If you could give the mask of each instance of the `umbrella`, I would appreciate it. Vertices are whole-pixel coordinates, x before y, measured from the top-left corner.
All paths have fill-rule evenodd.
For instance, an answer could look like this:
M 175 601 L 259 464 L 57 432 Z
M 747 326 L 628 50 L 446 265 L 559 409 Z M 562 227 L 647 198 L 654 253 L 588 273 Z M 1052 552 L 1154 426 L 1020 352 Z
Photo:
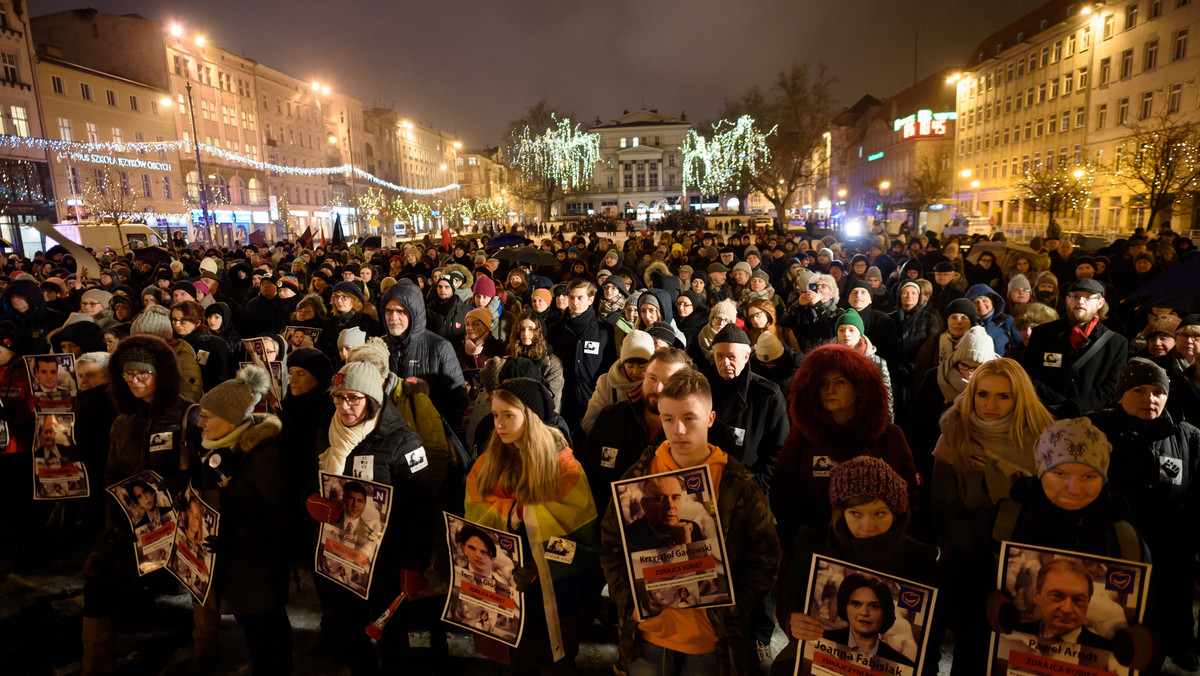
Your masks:
M 168 264 L 173 259 L 170 253 L 160 246 L 155 245 L 134 250 L 134 256 L 135 260 L 149 264 L 153 269 L 163 264 Z
M 1126 296 L 1125 301 L 1138 303 L 1140 307 L 1167 307 L 1184 314 L 1200 312 L 1200 296 L 1196 290 L 1200 288 L 1200 254 L 1192 254 L 1181 259 L 1177 265 L 1151 280 Z
M 558 262 L 554 254 L 528 246 L 524 246 L 516 248 L 503 249 L 496 253 L 495 257 L 500 260 L 508 260 L 535 266 L 546 265 L 556 265 Z
M 376 248 L 381 248 L 381 236 L 370 236 L 363 241 L 362 246 L 365 249 Z
M 533 241 L 518 233 L 503 233 L 489 238 L 488 245 L 500 247 L 530 244 Z

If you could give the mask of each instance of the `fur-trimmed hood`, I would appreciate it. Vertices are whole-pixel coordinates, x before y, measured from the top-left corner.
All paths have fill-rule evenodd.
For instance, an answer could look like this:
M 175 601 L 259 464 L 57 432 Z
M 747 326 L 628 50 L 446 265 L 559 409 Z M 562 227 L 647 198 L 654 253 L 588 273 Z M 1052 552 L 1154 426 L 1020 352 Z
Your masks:
M 652 277 L 652 273 L 656 271 L 667 277 L 672 276 L 672 273 L 666 263 L 662 261 L 651 261 L 643 271 L 643 280 L 647 288 L 653 288 Z
M 887 394 L 880 372 L 870 359 L 850 347 L 829 344 L 818 347 L 805 356 L 795 375 L 789 391 L 789 416 L 793 426 L 799 428 L 804 437 L 835 447 L 843 447 L 852 454 L 857 454 L 856 442 L 873 442 L 878 440 L 887 428 L 888 403 Z M 827 371 L 841 371 L 852 382 L 857 391 L 859 399 L 855 418 L 847 425 L 838 425 L 822 406 L 819 393 L 821 379 Z
M 138 412 L 139 401 L 132 394 L 124 380 L 122 364 L 125 355 L 131 350 L 138 349 L 145 350 L 153 359 L 156 369 L 156 388 L 151 408 L 154 413 L 164 410 L 178 401 L 180 397 L 182 380 L 181 373 L 175 350 L 169 344 L 159 337 L 147 334 L 136 334 L 120 340 L 111 355 L 109 365 L 110 391 L 115 409 L 120 413 L 133 414 Z
M 269 439 L 276 437 L 282 432 L 282 422 L 277 416 L 267 413 L 257 413 L 252 415 L 252 421 L 249 427 L 241 433 L 237 442 L 239 449 L 244 452 L 251 450 Z

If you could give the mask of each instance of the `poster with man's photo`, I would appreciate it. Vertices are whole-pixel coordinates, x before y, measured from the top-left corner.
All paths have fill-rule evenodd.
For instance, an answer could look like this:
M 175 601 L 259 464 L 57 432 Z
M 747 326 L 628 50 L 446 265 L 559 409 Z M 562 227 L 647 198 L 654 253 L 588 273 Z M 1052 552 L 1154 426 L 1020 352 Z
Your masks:
M 321 329 L 317 328 L 298 326 L 288 326 L 284 328 L 283 335 L 284 340 L 289 352 L 302 348 L 316 348 Z
M 161 485 L 162 479 L 155 471 L 145 471 L 109 486 L 106 490 L 116 501 L 129 521 L 135 537 L 134 547 L 139 576 L 166 566 L 173 547 L 176 527 L 176 516 L 172 506 L 172 497 Z
M 80 460 L 74 434 L 74 413 L 49 413 L 43 412 L 35 415 L 35 430 L 32 448 L 35 500 L 52 500 L 85 498 L 90 495 L 88 475 L 84 463 Z
M 492 529 L 444 512 L 451 567 L 449 590 L 442 616 L 443 621 L 492 638 L 514 647 L 518 645 L 523 631 L 524 599 L 514 580 L 514 571 L 522 566 L 522 542 L 519 536 Z
M 731 605 L 735 604 L 734 591 L 726 564 L 727 558 L 711 475 L 707 466 L 612 482 L 612 488 L 621 516 L 619 524 L 634 599 L 636 618 L 643 621 L 669 608 L 699 608 Z
M 200 603 L 204 604 L 210 590 L 215 556 L 205 544 L 206 537 L 219 535 L 219 513 L 202 500 L 190 486 L 184 493 L 185 508 L 177 517 L 177 525 L 172 549 L 167 566 L 171 573 L 182 582 Z
M 1021 614 L 1021 622 L 1010 634 L 993 633 L 989 663 L 989 675 L 1042 676 L 1070 673 L 1098 676 L 1111 674 L 1126 676 L 1137 672 L 1121 665 L 1113 655 L 1113 636 L 1119 629 L 1142 621 L 1146 603 L 1151 565 L 1011 542 L 1003 542 L 1001 550 L 997 587 L 1012 600 Z
M 320 472 L 321 496 L 342 505 L 341 515 L 335 523 L 322 523 L 315 555 L 315 571 L 366 599 L 369 592 L 379 548 L 387 526 L 391 504 L 391 487 L 371 481 Z
M 48 410 L 71 410 L 78 392 L 78 382 L 75 367 L 75 355 L 69 353 L 65 354 L 33 355 L 24 357 L 26 367 L 36 408 L 41 411 Z
M 937 599 L 937 590 L 932 587 L 820 555 L 814 555 L 810 571 L 805 614 L 820 620 L 824 631 L 820 640 L 802 642 L 798 649 L 794 675 L 810 676 L 915 676 L 921 673 L 924 660 L 938 660 L 937 646 L 928 654 L 928 634 Z

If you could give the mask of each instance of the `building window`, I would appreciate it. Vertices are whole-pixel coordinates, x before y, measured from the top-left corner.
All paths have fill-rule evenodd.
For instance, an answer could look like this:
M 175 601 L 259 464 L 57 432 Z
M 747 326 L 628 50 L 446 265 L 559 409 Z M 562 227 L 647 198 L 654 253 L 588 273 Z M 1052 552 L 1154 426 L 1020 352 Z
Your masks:
M 58 76 L 51 76 L 52 84 L 52 89 L 55 94 L 65 95 L 65 86 L 64 82 L 62 78 Z
M 1173 61 L 1177 61 L 1186 58 L 1187 47 L 1188 29 L 1184 28 L 1175 32 L 1173 42 Z
M 1048 122 L 1046 130 L 1047 135 L 1051 135 L 1056 132 L 1057 124 L 1057 115 L 1052 115 L 1048 117 Z
M 1036 71 L 1037 65 L 1037 53 L 1031 53 L 1028 58 L 1028 66 L 1027 71 L 1032 75 Z
M 1068 131 L 1070 123 L 1069 115 L 1069 111 L 1064 111 L 1061 115 L 1061 122 L 1060 131 L 1064 132 Z
M 1074 33 L 1073 33 L 1067 37 L 1065 46 L 1065 50 L 1064 54 L 1067 58 L 1073 55 L 1075 51 L 1076 41 L 1076 37 Z
M 1044 118 L 1037 118 L 1034 131 L 1034 137 L 1039 138 L 1043 135 L 1044 127 Z
M 1062 92 L 1064 96 L 1071 94 L 1074 87 L 1074 73 L 1068 73 L 1063 77 Z
M 1148 17 L 1152 20 L 1161 17 L 1162 0 L 1150 0 Z
M 1037 103 L 1045 103 L 1047 99 L 1047 87 L 1046 83 L 1042 83 L 1038 85 Z
M 632 146 L 634 147 L 638 147 L 640 143 L 640 138 L 636 136 L 632 138 Z
M 1181 108 L 1182 90 L 1182 84 L 1178 83 L 1171 85 L 1168 98 L 1168 113 L 1178 113 Z
M 668 156 L 668 167 L 674 167 L 675 165 L 675 154 L 673 153 L 669 153 Z
M 147 174 L 142 174 L 142 197 L 147 198 L 152 198 L 153 196 L 151 175 Z
M 1090 48 L 1091 36 L 1091 26 L 1090 23 L 1082 28 L 1080 38 L 1080 44 L 1079 51 L 1085 51 Z
M 1106 57 L 1101 60 L 1099 75 L 1099 84 L 1102 86 L 1107 85 L 1109 82 L 1111 70 L 1111 57 Z
M 3 80 L 10 82 L 19 82 L 19 77 L 16 53 L 10 52 L 0 52 L 0 63 L 3 67 Z
M 627 148 L 627 138 L 623 137 L 620 140 L 620 148 Z
M 1126 125 L 1128 121 L 1129 98 L 1124 98 L 1119 100 L 1117 112 L 1117 125 Z
M 1151 117 L 1153 113 L 1153 105 L 1154 93 L 1152 91 L 1143 93 L 1139 113 L 1139 119 L 1145 120 Z
M 106 100 L 108 105 L 115 107 L 118 105 L 117 101 L 116 92 L 110 89 L 106 91 Z
M 1124 30 L 1130 30 L 1136 27 L 1138 19 L 1139 6 L 1136 2 L 1126 8 Z
M 1063 42 L 1060 40 L 1055 42 L 1052 57 L 1052 62 L 1056 63 L 1062 58 Z
M 1096 129 L 1099 130 L 1104 128 L 1106 123 L 1107 108 L 1107 104 L 1098 104 L 1096 110 Z
M 132 196 L 132 190 L 130 182 L 130 177 L 128 172 L 120 172 L 120 186 L 122 194 L 126 196 Z
M 89 143 L 99 143 L 98 129 L 97 125 L 94 123 L 86 123 L 87 137 Z
M 112 133 L 112 141 L 115 143 L 123 143 L 123 137 L 122 130 L 117 127 L 113 127 L 111 131 Z
M 623 179 L 623 187 L 630 190 L 633 186 L 633 179 L 631 173 L 625 173 Z
M 1041 53 L 1041 57 L 1040 66 L 1045 69 L 1049 64 L 1050 49 L 1048 46 L 1042 48 Z
M 173 55 L 173 67 L 174 73 L 178 76 L 184 76 L 184 68 L 183 59 L 178 55 Z
M 97 191 L 102 195 L 108 195 L 108 187 L 104 171 L 101 169 L 93 169 L 93 184 Z
M 71 126 L 71 123 L 69 119 L 60 117 L 58 120 L 59 134 L 62 141 L 70 142 L 73 141 Z
M 85 100 L 89 101 L 93 100 L 91 86 L 87 83 L 80 83 L 81 93 L 81 97 Z
M 1057 98 L 1059 94 L 1059 78 L 1054 78 L 1050 84 L 1050 92 L 1049 96 L 1050 100 Z
M 69 168 L 69 178 L 73 196 L 82 192 L 82 188 L 81 179 L 78 167 L 73 166 Z
M 1130 77 L 1133 73 L 1133 49 L 1127 49 L 1122 53 L 1121 60 L 1121 80 Z
M 1107 40 L 1113 37 L 1115 18 L 1113 14 L 1104 15 L 1102 33 L 1102 40 Z
M 130 108 L 132 111 L 139 112 L 140 110 L 140 106 L 139 101 L 136 95 L 130 95 Z
M 1027 121 L 1024 126 L 1023 140 L 1030 140 L 1032 137 L 1032 123 Z
M 20 106 L 14 106 L 9 107 L 14 127 L 14 132 L 18 137 L 30 137 L 30 131 L 27 108 Z
M 1143 69 L 1148 70 L 1155 68 L 1157 63 L 1158 41 L 1159 40 L 1155 39 L 1145 43 Z
M 1085 118 L 1085 108 L 1081 106 L 1076 108 L 1075 117 L 1075 128 L 1082 128 L 1084 124 Z
M 1088 76 L 1089 74 L 1088 67 L 1084 66 L 1079 69 L 1079 76 L 1078 81 L 1079 89 L 1083 90 L 1087 89 L 1088 85 Z
M 1027 90 L 1025 103 L 1026 107 L 1032 106 L 1034 102 L 1034 88 L 1030 86 Z

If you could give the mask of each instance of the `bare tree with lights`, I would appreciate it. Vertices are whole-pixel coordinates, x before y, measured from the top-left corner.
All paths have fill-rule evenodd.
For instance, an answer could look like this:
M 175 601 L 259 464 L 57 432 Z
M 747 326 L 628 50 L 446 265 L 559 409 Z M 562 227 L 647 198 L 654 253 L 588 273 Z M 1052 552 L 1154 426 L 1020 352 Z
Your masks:
M 761 132 L 751 116 L 744 115 L 731 122 L 724 119 L 712 125 L 713 133 L 709 140 L 690 129 L 680 149 L 683 156 L 683 187 L 686 203 L 686 190 L 689 185 L 698 187 L 703 194 L 733 193 L 739 200 L 739 212 L 745 214 L 753 177 L 769 163 L 771 154 L 766 138 L 775 131 Z
M 138 214 L 138 195 L 130 184 L 128 175 L 107 168 L 100 174 L 86 182 L 80 196 L 88 214 L 100 223 L 115 225 L 120 242 L 125 243 L 124 235 L 121 227 L 122 223 L 133 223 L 138 218 L 144 219 L 144 215 Z
M 935 161 L 926 154 L 919 158 L 917 169 L 905 179 L 899 190 L 899 194 L 894 198 L 895 204 L 908 210 L 914 222 L 918 222 L 920 214 L 938 201 L 950 196 L 950 171 L 943 163 Z
M 1177 201 L 1200 188 L 1200 123 L 1175 119 L 1164 112 L 1151 121 L 1130 126 L 1131 133 L 1125 141 L 1120 161 L 1114 163 L 1111 172 L 1114 184 L 1124 187 L 1149 208 L 1149 224 L 1152 228 L 1160 214 L 1170 216 Z
M 540 101 L 521 118 L 510 122 L 508 138 L 508 155 L 513 171 L 509 173 L 510 179 L 509 190 L 516 198 L 539 205 L 543 220 L 549 220 L 553 203 L 571 194 L 585 190 L 589 187 L 595 164 L 600 161 L 598 134 L 583 132 L 578 124 L 572 126 L 569 118 L 561 115 L 544 101 Z
M 1064 161 L 1052 166 L 1046 163 L 1037 163 L 1018 181 L 1018 193 L 1035 212 L 1047 213 L 1049 222 L 1053 222 L 1056 216 L 1076 212 L 1090 199 L 1097 170 L 1096 166 L 1091 164 L 1070 165 Z
M 797 191 L 803 188 L 817 188 L 828 173 L 831 153 L 825 135 L 837 109 L 831 90 L 836 81 L 822 64 L 816 67 L 805 62 L 778 73 L 771 89 L 765 92 L 754 86 L 739 98 L 725 102 L 725 115 L 750 115 L 761 128 L 774 127 L 775 133 L 766 138 L 771 155 L 750 178 L 751 186 L 772 203 L 781 221 L 786 218 L 786 207 Z

